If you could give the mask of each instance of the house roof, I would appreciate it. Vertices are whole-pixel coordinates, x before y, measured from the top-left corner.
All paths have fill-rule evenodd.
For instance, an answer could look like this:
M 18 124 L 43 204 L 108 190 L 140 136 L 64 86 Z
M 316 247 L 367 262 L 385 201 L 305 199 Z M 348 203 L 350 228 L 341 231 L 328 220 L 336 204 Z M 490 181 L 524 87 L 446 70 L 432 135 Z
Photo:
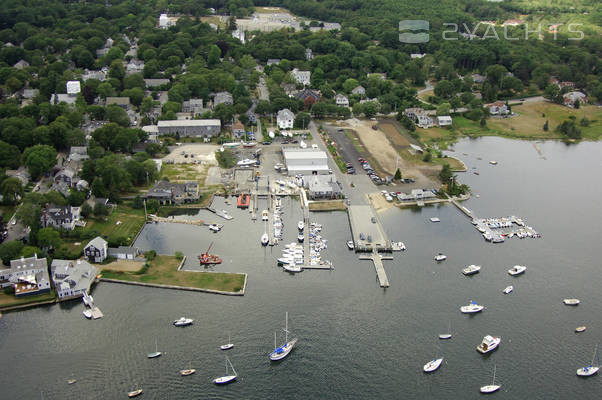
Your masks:
M 88 247 L 92 246 L 98 249 L 102 248 L 108 245 L 107 241 L 102 238 L 99 236 L 97 236 L 89 242 L 88 243 L 84 248 L 88 248 Z
M 294 113 L 290 110 L 286 108 L 279 111 L 278 110 L 277 119 L 280 120 L 287 120 L 294 119 L 295 117 Z
M 320 97 L 319 93 L 313 90 L 307 88 L 295 94 L 294 97 L 298 99 L 305 100 L 308 98 L 312 98 L 318 101 Z
M 67 81 L 66 86 L 67 94 L 76 94 L 81 92 L 81 85 L 79 81 Z
M 189 127 L 212 126 L 216 126 L 221 127 L 221 121 L 218 119 L 202 119 L 198 120 L 163 120 L 159 121 L 157 126 L 160 128 L 163 127 Z

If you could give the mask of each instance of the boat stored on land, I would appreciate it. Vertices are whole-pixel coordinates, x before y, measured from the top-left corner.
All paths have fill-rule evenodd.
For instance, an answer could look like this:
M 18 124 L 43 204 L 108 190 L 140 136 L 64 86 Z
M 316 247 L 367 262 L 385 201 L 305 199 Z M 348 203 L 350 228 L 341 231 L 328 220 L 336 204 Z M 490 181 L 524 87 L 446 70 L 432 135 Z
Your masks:
M 486 335 L 483 339 L 483 341 L 477 347 L 477 351 L 483 354 L 485 354 L 494 350 L 498 347 L 501 342 L 501 338 L 497 337 L 493 337 L 490 335 Z
M 304 221 L 299 221 L 298 223 L 298 227 L 299 231 L 303 231 L 305 226 L 305 225 Z
M 262 221 L 268 221 L 269 216 L 269 212 L 267 210 L 263 210 L 262 213 Z
M 237 207 L 240 208 L 248 208 L 250 201 L 250 195 L 246 194 L 242 194 L 238 196 L 237 203 Z

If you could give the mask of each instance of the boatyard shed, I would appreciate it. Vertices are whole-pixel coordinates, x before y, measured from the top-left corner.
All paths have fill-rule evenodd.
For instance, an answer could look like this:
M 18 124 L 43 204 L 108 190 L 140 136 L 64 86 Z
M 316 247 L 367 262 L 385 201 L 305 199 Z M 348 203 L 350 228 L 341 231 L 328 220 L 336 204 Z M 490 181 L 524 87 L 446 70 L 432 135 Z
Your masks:
M 308 190 L 308 197 L 311 199 L 332 199 L 341 198 L 343 195 L 341 184 L 336 180 L 334 175 L 308 175 L 303 178 L 304 185 Z
M 221 121 L 218 119 L 203 119 L 199 120 L 163 120 L 158 122 L 158 131 L 160 135 L 175 134 L 179 134 L 180 136 L 193 137 L 210 137 L 219 135 L 221 128 Z
M 295 174 L 309 175 L 328 174 L 329 170 L 326 153 L 323 151 L 312 149 L 305 149 L 289 147 L 283 147 L 282 150 L 286 167 L 289 175 L 297 175 Z

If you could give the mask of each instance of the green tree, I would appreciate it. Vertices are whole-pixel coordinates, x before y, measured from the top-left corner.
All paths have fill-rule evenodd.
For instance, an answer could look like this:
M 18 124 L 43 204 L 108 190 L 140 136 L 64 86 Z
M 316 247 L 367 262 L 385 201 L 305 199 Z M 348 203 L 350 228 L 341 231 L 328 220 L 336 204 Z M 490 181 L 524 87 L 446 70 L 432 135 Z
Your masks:
M 82 204 L 80 211 L 81 215 L 85 218 L 89 217 L 92 213 L 92 207 L 86 202 Z
M 398 167 L 397 169 L 394 176 L 394 180 L 400 181 L 402 179 L 402 175 L 400 170 Z
M 0 141 L 0 168 L 18 168 L 20 164 L 21 158 L 21 154 L 18 147 L 7 143 L 3 141 Z
M 94 210 L 94 215 L 97 217 L 105 217 L 109 215 L 109 211 L 107 206 L 99 202 L 97 203 L 96 203 L 93 210 Z
M 151 199 L 146 202 L 147 212 L 152 214 L 156 214 L 160 207 L 160 202 L 155 199 Z
M 24 163 L 33 179 L 36 180 L 45 173 L 49 172 L 52 166 L 56 164 L 56 151 L 53 147 L 46 145 L 38 145 L 25 149 L 23 156 Z
M 101 98 L 105 99 L 108 97 L 114 96 L 115 95 L 115 91 L 112 85 L 111 84 L 107 82 L 102 82 L 104 83 L 99 84 L 97 90 L 97 92 Z
M 112 78 L 119 80 L 117 81 L 122 81 L 125 76 L 125 69 L 123 65 L 121 60 L 117 59 L 112 61 L 109 70 L 109 77 Z
M 0 258 L 5 265 L 10 265 L 10 260 L 17 259 L 23 249 L 24 245 L 21 241 L 11 241 L 0 244 Z
M 214 67 L 219 64 L 221 55 L 221 51 L 219 47 L 215 45 L 211 45 L 209 51 L 208 55 L 207 62 L 210 67 Z
M 62 243 L 59 232 L 58 232 L 52 228 L 43 228 L 38 231 L 37 236 L 37 242 L 39 247 L 45 250 L 58 249 Z
M 4 180 L 0 185 L 0 192 L 2 193 L 4 200 L 7 204 L 17 204 L 19 200 L 23 195 L 23 187 L 21 181 L 17 178 L 13 177 L 9 177 Z
M 441 180 L 444 184 L 448 183 L 452 180 L 453 174 L 453 173 L 449 164 L 448 163 L 444 163 L 441 170 L 439 174 L 439 176 Z
M 549 122 L 547 119 L 545 123 L 543 126 L 543 130 L 547 132 L 549 129 Z
M 448 102 L 444 103 L 441 103 L 437 108 L 437 116 L 444 116 L 449 115 L 450 111 L 451 111 L 451 107 L 450 103 L 446 103 Z
M 308 126 L 311 120 L 311 117 L 309 113 L 305 112 L 301 112 L 296 115 L 294 122 L 294 127 L 298 129 L 302 128 L 307 129 Z
M 139 209 L 143 208 L 143 201 L 140 195 L 137 195 L 134 199 L 132 203 L 132 207 L 135 209 Z

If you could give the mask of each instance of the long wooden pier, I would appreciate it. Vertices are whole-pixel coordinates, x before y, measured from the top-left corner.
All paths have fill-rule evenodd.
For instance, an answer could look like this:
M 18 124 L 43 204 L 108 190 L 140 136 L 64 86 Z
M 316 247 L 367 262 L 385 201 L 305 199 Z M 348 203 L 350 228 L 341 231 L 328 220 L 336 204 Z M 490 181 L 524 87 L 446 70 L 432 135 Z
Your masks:
M 390 286 L 382 261 L 384 259 L 388 260 L 392 260 L 394 258 L 390 256 L 384 256 L 378 253 L 375 248 L 371 255 L 361 255 L 358 257 L 362 260 L 372 260 L 376 271 L 380 286 L 381 287 L 385 288 Z

